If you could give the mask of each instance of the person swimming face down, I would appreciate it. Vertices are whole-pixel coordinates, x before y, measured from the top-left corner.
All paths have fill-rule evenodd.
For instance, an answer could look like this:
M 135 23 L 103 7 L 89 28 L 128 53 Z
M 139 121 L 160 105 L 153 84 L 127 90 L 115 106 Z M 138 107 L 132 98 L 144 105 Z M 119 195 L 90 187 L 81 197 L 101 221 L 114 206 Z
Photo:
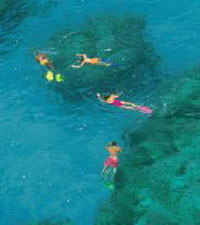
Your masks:
M 108 151 L 109 155 L 109 156 L 104 163 L 104 167 L 102 171 L 103 175 L 105 173 L 109 173 L 110 169 L 108 168 L 113 168 L 113 178 L 116 173 L 118 165 L 118 161 L 117 154 L 122 151 L 120 147 L 118 145 L 116 141 L 112 141 L 107 145 L 106 146 L 106 150 Z
M 149 108 L 145 106 L 140 106 L 135 104 L 131 102 L 127 102 L 119 100 L 115 100 L 120 96 L 111 94 L 106 96 L 100 97 L 102 96 L 98 93 L 97 92 L 97 96 L 100 101 L 105 102 L 109 104 L 113 105 L 117 107 L 119 107 L 130 110 L 137 110 L 143 113 L 152 113 L 153 111 Z
M 48 58 L 46 54 L 42 53 L 37 53 L 35 56 L 35 60 L 40 63 L 40 65 L 46 66 L 52 69 L 54 69 L 54 68 L 51 62 Z
M 105 66 L 109 66 L 112 64 L 108 62 L 105 62 L 99 58 L 88 58 L 86 54 L 77 54 L 75 55 L 82 58 L 76 62 L 78 62 L 81 64 L 77 65 L 71 65 L 71 67 L 76 68 L 80 68 L 84 66 L 86 64 L 96 65 Z

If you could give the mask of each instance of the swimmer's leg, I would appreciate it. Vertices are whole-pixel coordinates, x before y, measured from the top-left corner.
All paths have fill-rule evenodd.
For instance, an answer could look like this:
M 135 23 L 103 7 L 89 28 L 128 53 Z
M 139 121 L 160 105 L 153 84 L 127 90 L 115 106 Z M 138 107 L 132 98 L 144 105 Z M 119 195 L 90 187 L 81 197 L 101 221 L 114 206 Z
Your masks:
M 110 59 L 101 59 L 102 64 L 103 63 L 107 63 L 111 64 L 112 63 Z
M 112 171 L 110 167 L 109 166 L 105 166 L 102 171 L 103 176 L 104 180 L 105 181 L 109 181 L 113 179 L 112 176 L 113 178 L 112 173 Z
M 107 67 L 111 66 L 111 64 L 102 62 L 99 62 L 98 65 Z
M 110 170 L 108 166 L 104 166 L 104 167 L 102 171 L 103 174 L 107 174 L 111 171 Z
M 102 66 L 104 66 L 108 67 L 112 65 L 111 61 L 108 59 L 102 59 L 98 64 Z
M 112 180 L 114 180 L 117 170 L 117 168 L 113 168 L 113 175 Z
M 136 110 L 137 109 L 133 106 L 123 106 L 125 105 L 121 106 L 121 108 L 132 110 Z
M 110 169 L 108 169 L 103 173 L 103 177 L 104 181 L 108 181 L 110 176 Z
M 100 62 L 101 65 L 105 66 L 109 67 L 107 66 L 114 67 L 119 67 L 119 64 L 115 63 L 114 63 L 109 59 L 102 59 Z

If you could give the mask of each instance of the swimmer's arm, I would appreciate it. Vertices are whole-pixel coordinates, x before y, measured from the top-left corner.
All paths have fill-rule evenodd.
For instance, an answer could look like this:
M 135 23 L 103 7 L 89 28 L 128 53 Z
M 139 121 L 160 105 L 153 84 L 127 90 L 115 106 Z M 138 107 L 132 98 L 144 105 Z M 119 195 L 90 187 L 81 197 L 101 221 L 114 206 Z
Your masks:
M 84 60 L 80 65 L 71 65 L 71 67 L 76 68 L 80 68 L 85 64 Z
M 120 96 L 118 95 L 112 95 L 113 98 L 118 98 Z
M 105 102 L 101 97 L 99 93 L 96 94 L 98 98 L 101 102 Z
M 76 56 L 81 56 L 85 59 L 87 59 L 87 55 L 85 54 L 76 54 Z

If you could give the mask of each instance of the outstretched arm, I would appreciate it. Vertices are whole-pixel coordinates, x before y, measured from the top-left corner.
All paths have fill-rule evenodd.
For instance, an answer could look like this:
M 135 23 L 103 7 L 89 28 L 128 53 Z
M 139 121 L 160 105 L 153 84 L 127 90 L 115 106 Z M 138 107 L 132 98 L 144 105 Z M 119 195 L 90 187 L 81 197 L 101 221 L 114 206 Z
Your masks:
M 110 95 L 114 98 L 118 98 L 120 96 L 118 95 L 112 95 L 114 94 Z
M 103 102 L 105 102 L 101 97 L 99 93 L 96 94 L 99 100 Z
M 85 54 L 76 54 L 76 56 L 81 56 L 85 59 L 87 59 L 87 55 Z
M 84 60 L 80 65 L 71 65 L 71 67 L 76 68 L 80 68 L 85 64 Z

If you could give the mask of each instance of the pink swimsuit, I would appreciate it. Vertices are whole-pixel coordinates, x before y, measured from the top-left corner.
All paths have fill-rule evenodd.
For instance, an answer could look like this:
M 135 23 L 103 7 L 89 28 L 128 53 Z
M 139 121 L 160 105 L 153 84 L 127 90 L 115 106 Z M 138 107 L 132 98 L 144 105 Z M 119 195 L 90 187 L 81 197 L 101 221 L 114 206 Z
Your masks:
M 115 168 L 118 166 L 117 158 L 108 157 L 106 161 L 104 162 L 104 166 L 109 166 Z
M 109 103 L 117 107 L 122 107 L 122 104 L 120 100 L 114 100 L 113 103 Z

